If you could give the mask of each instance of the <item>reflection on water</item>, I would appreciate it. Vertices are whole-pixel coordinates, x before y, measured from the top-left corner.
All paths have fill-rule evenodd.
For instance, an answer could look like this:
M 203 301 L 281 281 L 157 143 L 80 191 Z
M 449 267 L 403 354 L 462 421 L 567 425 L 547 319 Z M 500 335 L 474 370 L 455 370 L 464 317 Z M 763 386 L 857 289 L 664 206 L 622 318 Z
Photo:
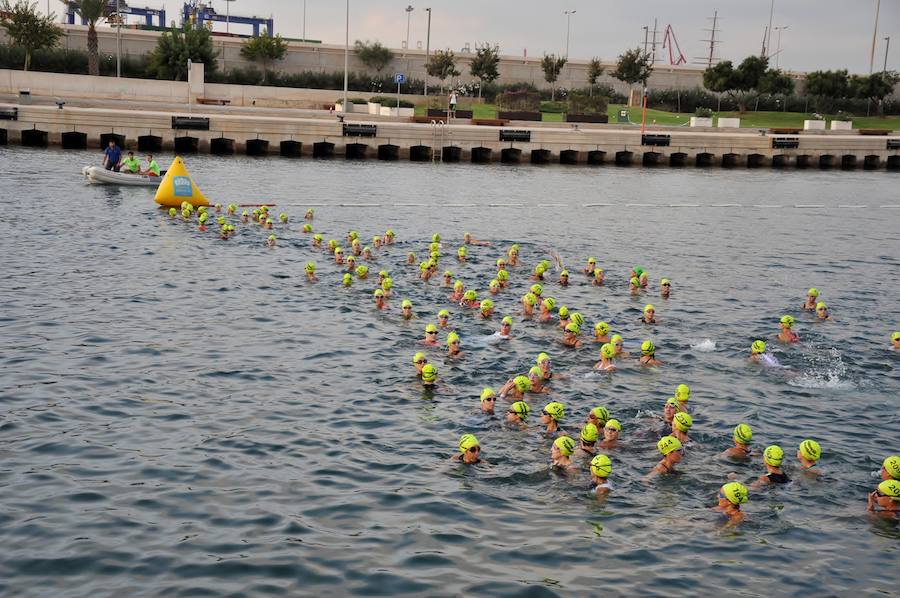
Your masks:
M 127 594 L 311 593 L 335 587 L 341 595 L 565 595 L 612 586 L 616 593 L 715 593 L 772 582 L 796 592 L 828 588 L 835 593 L 893 591 L 897 526 L 865 515 L 865 494 L 875 486 L 874 472 L 895 446 L 898 355 L 886 349 L 896 321 L 897 217 L 886 198 L 859 209 L 839 208 L 855 196 L 893 198 L 894 177 L 886 173 L 475 167 L 188 157 L 187 164 L 206 195 L 223 204 L 275 201 L 293 220 L 277 230 L 278 247 L 266 249 L 264 232 L 246 225 L 227 243 L 154 209 L 148 189 L 85 186 L 77 173 L 93 153 L 67 153 L 0 148 L 0 223 L 5 282 L 0 291 L 3 515 L 3 587 L 11 594 L 86 595 L 114 587 Z M 558 376 L 547 394 L 529 399 L 535 413 L 550 399 L 566 404 L 565 428 L 576 435 L 588 409 L 603 404 L 623 423 L 622 446 L 612 452 L 616 490 L 601 504 L 589 496 L 586 468 L 568 477 L 548 470 L 550 441 L 540 436 L 536 420 L 525 430 L 511 430 L 497 417 L 480 415 L 479 392 L 527 370 L 540 350 L 550 353 Z M 665 365 L 651 372 L 628 366 L 611 375 L 593 373 L 598 345 L 564 348 L 557 328 L 517 316 L 528 270 L 554 251 L 575 271 L 567 289 L 546 281 L 544 294 L 585 315 L 587 328 L 606 320 L 633 351 L 652 338 Z M 715 456 L 730 445 L 730 430 L 741 421 L 752 425 L 757 456 L 768 443 L 783 445 L 792 475 L 794 446 L 808 436 L 823 444 L 822 477 L 752 494 L 745 525 L 726 532 L 711 509 L 718 486 L 732 473 L 746 482 L 763 473 L 761 462 L 725 463 Z M 374 280 L 341 289 L 338 269 L 298 231 L 307 206 L 316 206 L 315 230 L 339 240 L 352 228 L 366 240 L 390 227 L 398 232 L 398 245 L 378 252 L 371 271 L 389 270 L 396 284 L 391 310 L 377 314 L 370 306 Z M 444 236 L 444 268 L 484 295 L 502 249 L 520 242 L 523 265 L 511 271 L 511 288 L 495 298 L 498 315 L 486 322 L 449 303 L 438 283 L 422 285 L 404 259 L 411 250 L 422 260 L 433 231 Z M 679 474 L 645 484 L 639 480 L 655 463 L 662 403 L 682 381 L 692 387 L 693 443 Z M 425 351 L 440 373 L 440 387 L 432 395 L 415 383 L 411 359 L 424 328 L 446 306 L 465 353 L 452 361 L 441 347 Z M 627 274 L 634 263 L 674 282 L 672 298 L 627 294 Z M 470 470 L 447 460 L 462 432 L 476 433 L 490 466 Z M 820 288 L 835 320 L 818 325 L 797 309 L 810 285 Z M 768 370 L 746 364 L 747 347 L 756 338 L 766 339 L 784 369 Z M 801 344 L 786 348 L 774 342 L 778 317 L 795 314 Z M 575 274 L 593 254 L 609 280 L 599 289 Z M 464 230 L 494 245 L 470 248 L 465 265 L 451 260 Z M 503 314 L 514 315 L 513 341 L 487 343 Z M 660 325 L 646 329 L 637 322 L 645 302 L 656 304 Z M 404 323 L 397 308 L 401 298 L 411 299 L 418 319 Z M 316 260 L 321 283 L 306 284 L 302 266 Z

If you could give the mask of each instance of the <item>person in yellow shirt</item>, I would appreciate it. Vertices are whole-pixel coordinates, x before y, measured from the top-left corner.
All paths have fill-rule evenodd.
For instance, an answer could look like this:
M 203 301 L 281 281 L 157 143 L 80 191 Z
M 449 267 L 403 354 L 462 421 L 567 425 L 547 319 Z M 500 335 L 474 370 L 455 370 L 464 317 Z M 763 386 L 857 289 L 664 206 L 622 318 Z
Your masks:
M 146 169 L 141 171 L 141 174 L 158 177 L 162 175 L 158 164 L 155 160 L 152 154 L 147 154 L 146 158 L 148 165 Z
M 141 174 L 140 161 L 134 157 L 134 152 L 129 151 L 126 158 L 122 161 L 120 172 L 130 174 Z

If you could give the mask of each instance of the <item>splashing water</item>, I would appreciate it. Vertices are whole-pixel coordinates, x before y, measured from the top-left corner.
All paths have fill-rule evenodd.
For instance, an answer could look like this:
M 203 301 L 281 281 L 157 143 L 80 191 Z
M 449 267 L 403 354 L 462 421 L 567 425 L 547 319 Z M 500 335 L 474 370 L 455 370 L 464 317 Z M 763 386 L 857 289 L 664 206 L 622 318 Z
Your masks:
M 692 344 L 691 347 L 694 351 L 705 353 L 714 352 L 717 347 L 716 342 L 710 339 L 705 339 L 695 344 Z

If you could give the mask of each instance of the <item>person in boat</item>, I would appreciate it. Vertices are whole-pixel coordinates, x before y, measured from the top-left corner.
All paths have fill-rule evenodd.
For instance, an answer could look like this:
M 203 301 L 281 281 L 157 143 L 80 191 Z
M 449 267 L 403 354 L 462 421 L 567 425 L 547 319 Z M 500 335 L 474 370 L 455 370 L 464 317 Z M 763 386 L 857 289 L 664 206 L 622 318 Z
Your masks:
M 104 159 L 102 164 L 106 170 L 111 170 L 117 172 L 120 170 L 120 164 L 122 157 L 122 151 L 117 145 L 114 139 L 110 139 L 107 147 L 104 151 Z
M 141 174 L 140 161 L 134 157 L 134 152 L 129 151 L 126 158 L 121 163 L 119 172 L 127 174 Z
M 152 154 L 147 154 L 146 158 L 148 165 L 146 169 L 140 171 L 140 175 L 141 174 L 148 176 L 158 177 L 162 175 L 158 164 L 155 160 Z

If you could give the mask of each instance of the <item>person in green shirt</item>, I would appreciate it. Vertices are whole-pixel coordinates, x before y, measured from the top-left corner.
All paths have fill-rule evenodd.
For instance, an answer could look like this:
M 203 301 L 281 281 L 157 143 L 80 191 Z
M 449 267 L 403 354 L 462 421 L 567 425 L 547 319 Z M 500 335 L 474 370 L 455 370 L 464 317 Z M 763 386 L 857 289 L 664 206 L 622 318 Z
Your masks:
M 120 172 L 131 174 L 139 174 L 141 169 L 140 168 L 140 161 L 134 157 L 134 152 L 128 152 L 127 158 L 122 161 Z
M 160 169 L 152 154 L 147 154 L 146 158 L 148 163 L 147 169 L 142 171 L 142 174 L 149 176 L 160 176 Z

